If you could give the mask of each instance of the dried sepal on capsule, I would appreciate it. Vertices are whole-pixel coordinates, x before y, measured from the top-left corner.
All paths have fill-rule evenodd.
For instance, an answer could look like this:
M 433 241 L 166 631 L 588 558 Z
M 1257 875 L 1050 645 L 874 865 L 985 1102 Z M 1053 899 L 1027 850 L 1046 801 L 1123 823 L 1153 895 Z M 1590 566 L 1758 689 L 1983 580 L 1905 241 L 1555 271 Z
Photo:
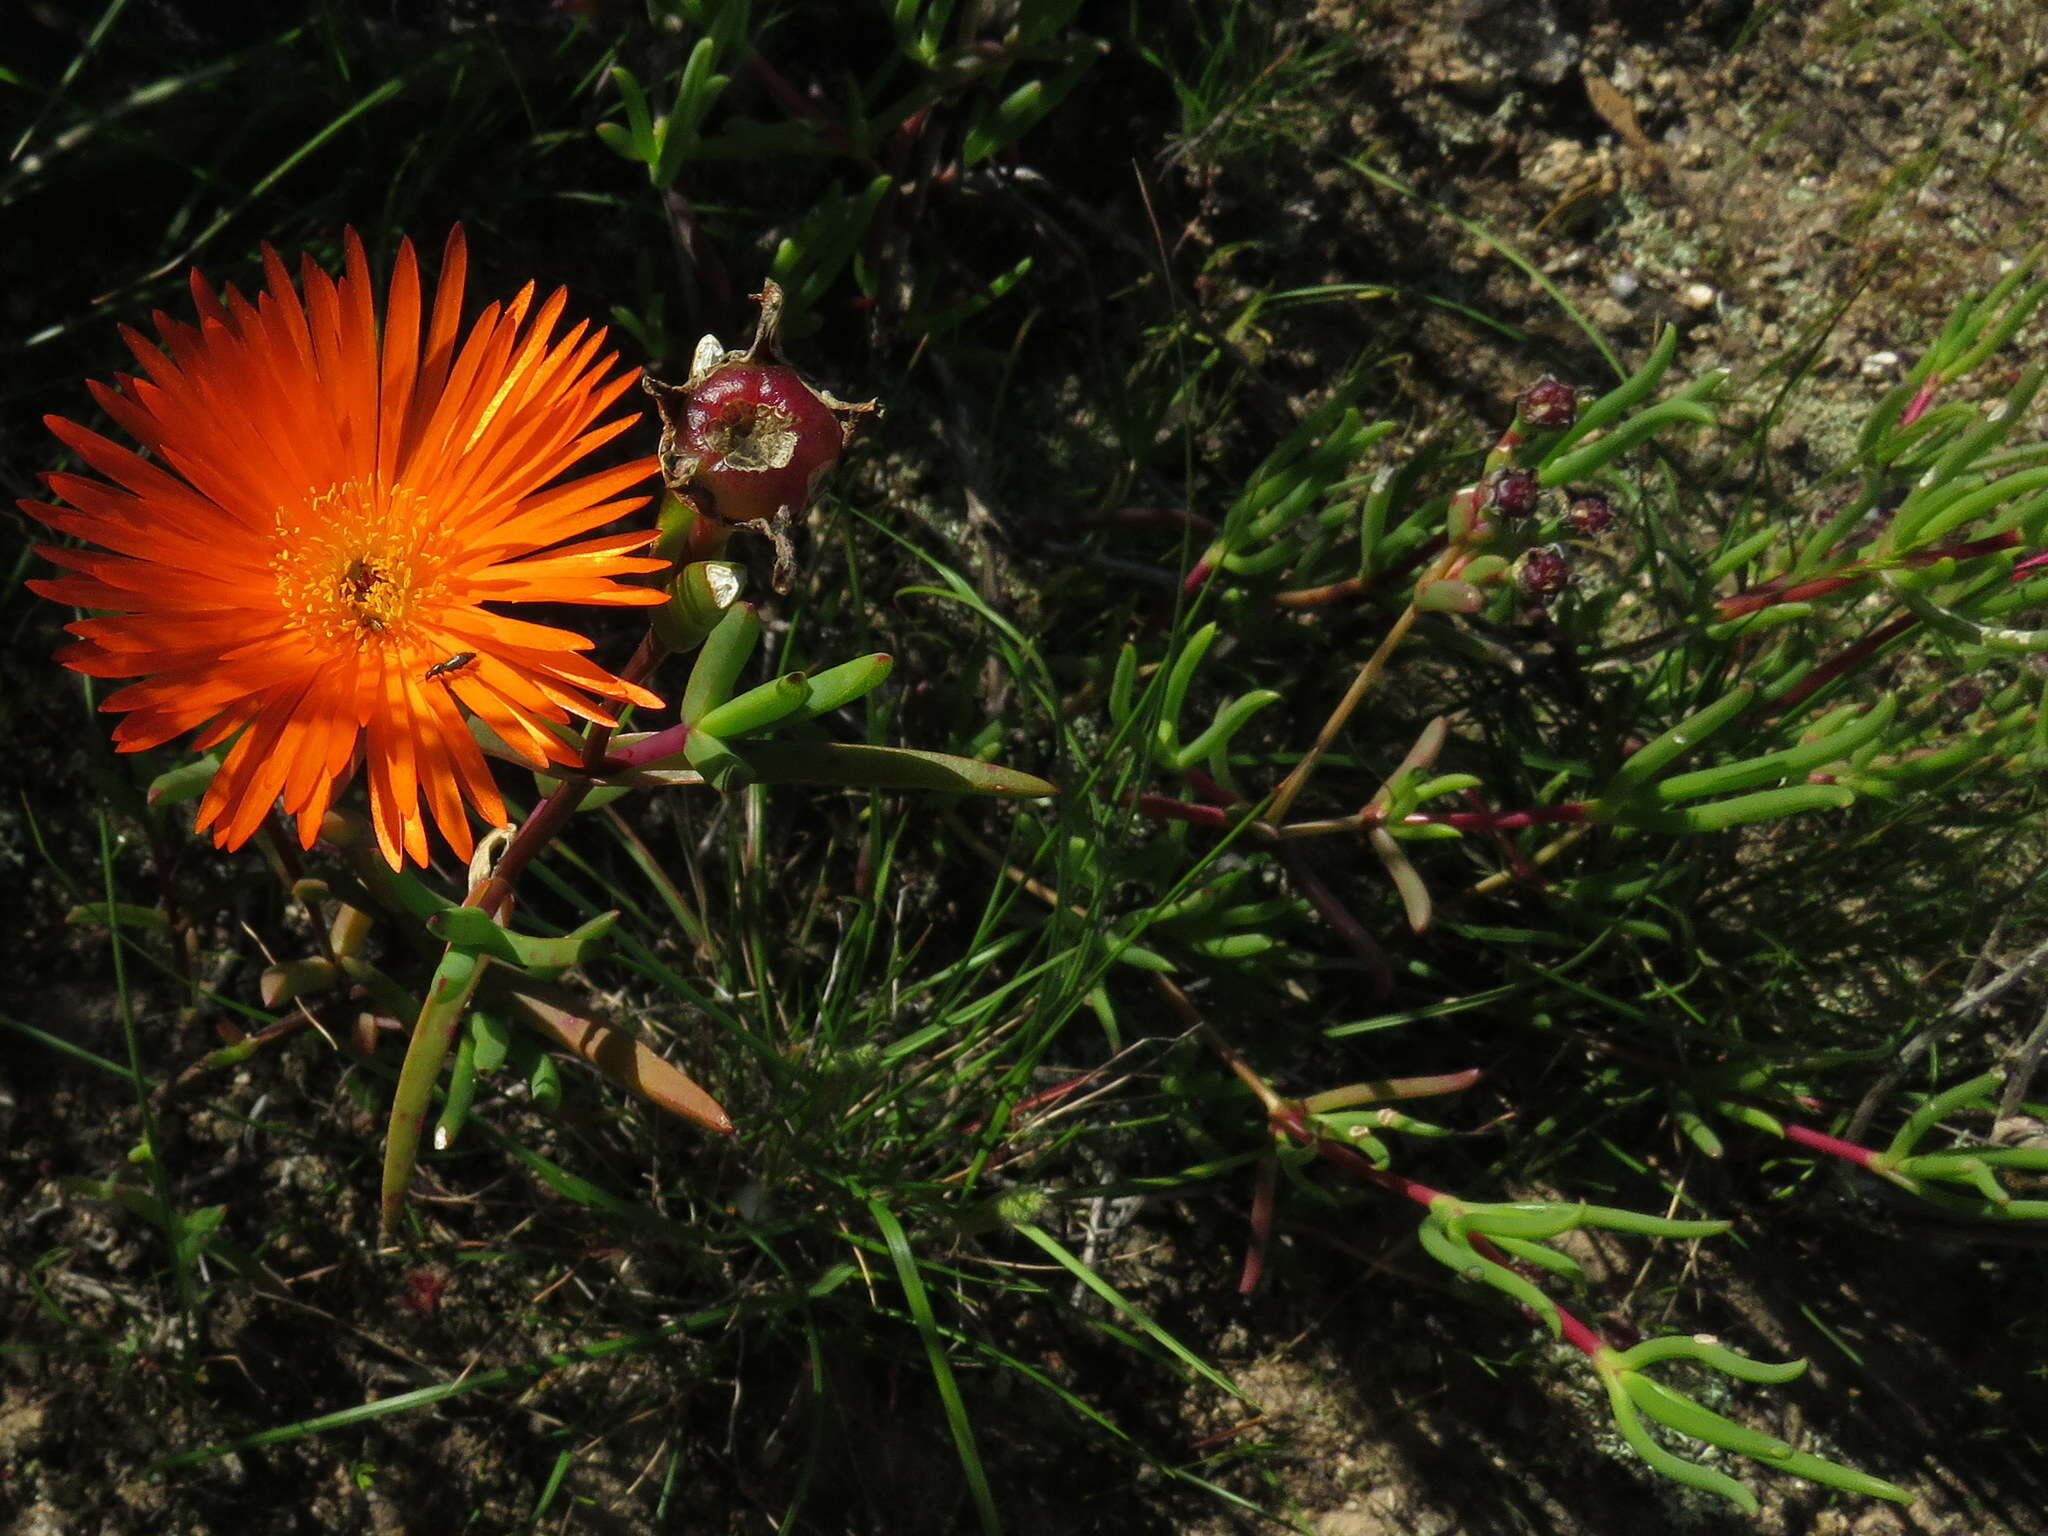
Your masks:
M 667 487 L 726 524 L 759 532 L 771 539 L 776 551 L 774 589 L 787 592 L 794 572 L 794 554 L 787 529 L 851 438 L 861 417 L 877 409 L 873 402 L 847 403 L 813 387 L 781 359 L 778 336 L 783 294 L 772 281 L 757 296 L 761 311 L 753 343 L 743 351 L 728 351 L 711 335 L 699 341 L 688 380 L 676 386 L 643 375 L 643 386 L 654 399 L 664 422 L 657 456 Z

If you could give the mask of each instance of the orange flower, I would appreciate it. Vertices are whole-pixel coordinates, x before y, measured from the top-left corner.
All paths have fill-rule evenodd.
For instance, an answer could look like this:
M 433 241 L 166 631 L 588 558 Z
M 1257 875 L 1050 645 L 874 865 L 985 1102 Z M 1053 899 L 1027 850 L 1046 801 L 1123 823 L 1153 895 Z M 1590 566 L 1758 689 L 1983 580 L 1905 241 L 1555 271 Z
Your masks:
M 494 605 L 525 603 L 656 604 L 664 594 L 617 579 L 664 565 L 628 552 L 649 543 L 653 530 L 612 534 L 554 548 L 645 503 L 617 496 L 655 472 L 648 458 L 546 488 L 588 454 L 633 424 L 633 415 L 594 425 L 635 376 L 605 377 L 617 359 L 585 322 L 554 339 L 566 296 L 559 290 L 531 315 L 532 283 L 458 337 L 466 253 L 460 227 L 451 232 L 423 341 L 419 270 L 410 241 L 401 244 L 380 329 L 364 249 L 351 229 L 340 281 L 304 259 L 300 295 L 275 251 L 264 249 L 267 286 L 252 305 L 231 287 L 221 298 L 194 272 L 197 327 L 155 315 L 163 349 L 123 327 L 145 376 L 89 386 L 103 410 L 148 451 L 148 459 L 61 417 L 48 426 L 105 480 L 58 472 L 43 478 L 68 507 L 22 503 L 35 517 L 99 549 L 41 548 L 67 575 L 29 583 L 40 595 L 103 613 L 71 624 L 61 662 L 90 676 L 141 679 L 111 693 L 101 708 L 126 714 L 113 736 L 120 751 L 141 751 L 197 729 L 196 749 L 232 742 L 196 819 L 224 849 L 242 845 L 280 798 L 309 847 L 338 788 L 365 765 L 375 832 L 388 862 L 427 862 L 426 810 L 459 857 L 474 847 L 465 804 L 496 825 L 507 816 L 464 714 L 468 710 L 533 767 L 575 758 L 554 730 L 572 715 L 612 724 L 604 699 L 659 705 L 659 698 L 591 664 L 584 635 L 500 614 Z

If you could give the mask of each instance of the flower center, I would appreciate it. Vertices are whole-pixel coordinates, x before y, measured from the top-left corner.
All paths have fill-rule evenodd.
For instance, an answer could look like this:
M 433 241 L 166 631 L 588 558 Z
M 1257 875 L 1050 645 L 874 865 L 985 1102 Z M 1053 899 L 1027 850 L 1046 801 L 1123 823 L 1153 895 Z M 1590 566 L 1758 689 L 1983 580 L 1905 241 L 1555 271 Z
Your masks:
M 278 508 L 274 525 L 275 549 L 270 561 L 278 597 L 290 625 L 337 651 L 402 647 L 420 619 L 439 606 L 445 595 L 446 539 L 429 515 L 424 500 L 405 486 L 352 480 L 308 497 L 302 506 Z

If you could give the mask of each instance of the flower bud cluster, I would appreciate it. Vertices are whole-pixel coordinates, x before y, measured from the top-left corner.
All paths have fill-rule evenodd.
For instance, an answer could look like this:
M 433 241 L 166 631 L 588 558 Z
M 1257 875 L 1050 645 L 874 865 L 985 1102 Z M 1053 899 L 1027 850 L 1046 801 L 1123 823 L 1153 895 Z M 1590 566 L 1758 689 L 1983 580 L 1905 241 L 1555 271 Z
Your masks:
M 1566 544 L 1533 542 L 1546 536 L 1568 535 L 1583 540 L 1601 540 L 1613 527 L 1617 517 L 1611 500 L 1599 490 L 1581 487 L 1563 492 L 1563 510 L 1545 515 L 1543 482 L 1537 469 L 1511 461 L 1524 447 L 1526 432 L 1562 432 L 1576 423 L 1579 411 L 1578 391 L 1561 380 L 1547 374 L 1525 389 L 1517 400 L 1515 421 L 1492 450 L 1480 480 L 1453 496 L 1445 533 L 1453 554 L 1417 587 L 1416 602 L 1425 610 L 1475 612 L 1484 604 L 1483 590 L 1509 584 L 1523 596 L 1541 604 L 1565 591 L 1573 581 L 1572 559 Z

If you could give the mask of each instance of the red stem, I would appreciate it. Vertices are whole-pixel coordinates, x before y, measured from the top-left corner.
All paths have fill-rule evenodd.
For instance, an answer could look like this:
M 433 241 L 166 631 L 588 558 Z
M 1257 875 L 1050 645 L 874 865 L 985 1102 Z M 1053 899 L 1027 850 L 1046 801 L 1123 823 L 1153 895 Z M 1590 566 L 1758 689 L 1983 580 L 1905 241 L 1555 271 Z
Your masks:
M 1872 568 L 1861 562 L 1853 562 L 1832 573 L 1787 587 L 1779 585 L 1783 578 L 1775 578 L 1717 602 L 1716 610 L 1721 618 L 1731 618 L 1787 602 L 1823 595 L 1853 584 L 1870 574 Z M 1909 567 L 1924 567 L 1946 559 L 1963 560 L 1977 558 L 2017 546 L 2020 536 L 2016 529 L 1979 539 L 1923 550 L 1906 555 L 1899 563 Z
M 479 908 L 494 917 L 501 917 L 513 898 L 517 882 L 527 866 L 553 841 L 593 787 L 593 782 L 588 778 L 565 778 L 521 826 L 492 872 L 469 892 L 463 905 Z M 649 630 L 620 674 L 625 681 L 639 684 L 652 674 L 666 653 Z M 588 775 L 606 760 L 606 750 L 617 727 L 592 723 L 587 729 L 582 745 L 583 768 Z
M 1309 865 L 1304 848 L 1282 842 L 1276 850 L 1276 856 L 1297 890 L 1309 900 L 1323 919 L 1350 949 L 1372 978 L 1376 997 L 1382 999 L 1390 998 L 1394 989 L 1393 973 L 1382 948 L 1364 926 L 1320 879 Z
M 1851 574 L 1841 574 L 1816 578 L 1787 587 L 1775 588 L 1768 587 L 1753 589 L 1716 602 L 1716 613 L 1722 618 L 1734 618 L 1775 606 L 1819 596 L 1856 584 L 1868 573 L 1857 566 Z
M 1178 820 L 1218 830 L 1228 830 L 1233 820 L 1226 811 L 1218 807 L 1179 800 L 1169 796 L 1152 793 L 1141 793 L 1132 797 L 1129 803 L 1135 810 L 1159 820 Z
M 1869 658 L 1873 654 L 1920 622 L 1917 615 L 1905 614 L 1891 621 L 1822 664 L 1771 706 L 1767 718 L 1790 712 L 1818 690 Z
M 1358 1180 L 1398 1193 L 1428 1209 L 1437 1200 L 1445 1197 L 1442 1192 L 1388 1170 L 1378 1169 L 1354 1149 L 1314 1134 L 1297 1110 L 1272 1117 L 1275 1128 Z M 1560 1304 L 1556 1308 L 1564 1338 L 1588 1358 L 1596 1360 L 1611 1347 L 1598 1331 Z M 1483 1235 L 1469 1232 L 1468 1238 L 1474 1248 L 1492 1261 L 1512 1268 L 1514 1261 Z
M 1238 1285 L 1239 1295 L 1248 1295 L 1255 1291 L 1262 1277 L 1265 1259 L 1271 1237 L 1279 1171 L 1278 1158 L 1270 1152 L 1261 1160 L 1250 1216 L 1251 1240 L 1248 1246 Z
M 1365 597 L 1381 587 L 1400 580 L 1443 552 L 1449 542 L 1445 534 L 1432 536 L 1400 561 L 1381 571 L 1332 583 L 1319 587 L 1278 592 L 1272 597 L 1275 605 L 1285 609 L 1309 609 Z
M 606 753 L 598 771 L 602 773 L 634 768 L 680 753 L 686 744 L 690 728 L 684 724 L 676 724 L 638 741 L 621 746 Z
M 1489 829 L 1497 850 L 1516 878 L 1531 886 L 1542 887 L 1547 883 L 1541 874 L 1504 830 L 1496 826 Z M 1478 791 L 1468 789 L 1463 796 L 1476 812 L 1488 814 L 1489 810 Z
M 1275 848 L 1276 856 L 1292 882 L 1371 975 L 1377 997 L 1386 998 L 1393 993 L 1393 975 L 1382 948 L 1356 917 L 1317 876 L 1310 865 L 1304 849 L 1282 842 Z M 1225 829 L 1231 824 L 1220 808 L 1243 804 L 1243 799 L 1197 768 L 1183 770 L 1190 786 L 1212 804 L 1202 807 L 1163 796 L 1137 796 L 1133 803 L 1146 813 L 1175 818 L 1183 806 L 1197 814 L 1178 818 Z M 1148 800 L 1157 802 L 1156 806 L 1146 806 Z
M 1009 1109 L 1007 1122 L 1012 1125 L 1024 1114 L 1065 1097 L 1101 1076 L 1105 1068 L 1096 1068 L 1020 1100 Z M 962 1129 L 961 1136 L 978 1135 L 990 1123 L 985 1118 L 974 1121 Z
M 1835 1157 L 1866 1169 L 1874 1169 L 1879 1154 L 1860 1145 L 1796 1124 L 1783 1124 L 1783 1135 L 1786 1140 Z
M 1499 832 L 1518 830 L 1533 826 L 1566 823 L 1583 823 L 1591 820 L 1589 802 L 1566 802 L 1559 805 L 1504 812 L 1485 810 L 1462 812 L 1416 812 L 1404 818 L 1401 825 L 1447 825 L 1461 830 Z
M 1218 806 L 1230 806 L 1242 803 L 1242 797 L 1225 788 L 1200 769 L 1191 768 L 1183 770 L 1183 775 L 1191 786 L 1210 804 Z
M 1924 414 L 1931 404 L 1940 387 L 1945 381 L 1939 373 L 1930 375 L 1921 385 L 1913 398 L 1902 412 L 1898 423 L 1901 427 L 1912 425 Z

